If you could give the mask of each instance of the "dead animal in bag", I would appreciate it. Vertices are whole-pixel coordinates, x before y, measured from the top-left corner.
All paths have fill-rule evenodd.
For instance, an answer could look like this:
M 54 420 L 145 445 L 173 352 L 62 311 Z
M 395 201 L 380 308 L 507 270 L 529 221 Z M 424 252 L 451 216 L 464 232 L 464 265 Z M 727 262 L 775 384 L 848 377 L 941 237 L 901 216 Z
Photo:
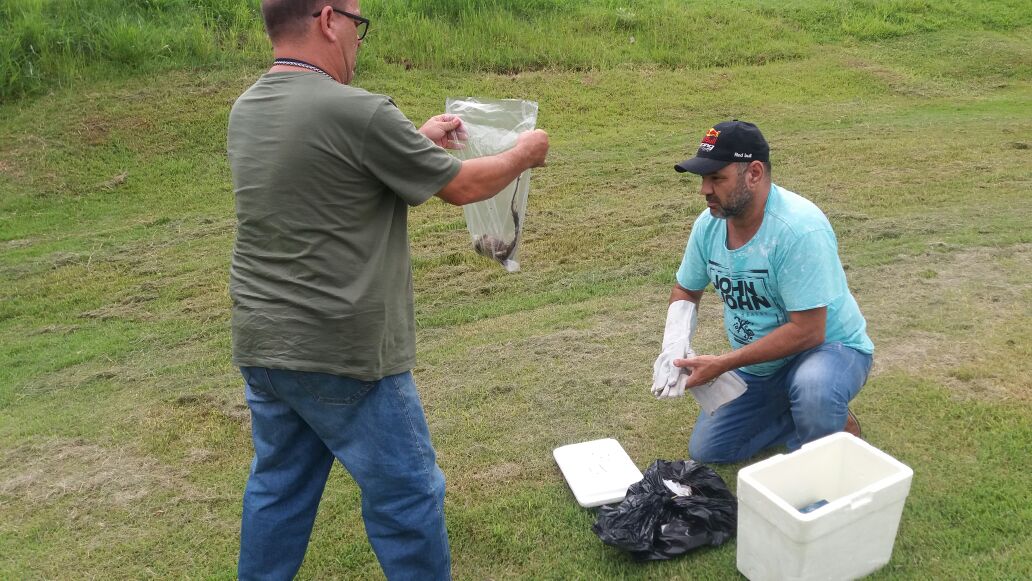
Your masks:
M 493 197 L 463 207 L 465 217 L 473 248 L 478 254 L 497 261 L 510 273 L 520 269 L 517 255 L 525 217 L 530 188 L 530 170 L 526 170 Z M 446 102 L 446 112 L 460 117 L 468 137 L 464 148 L 454 153 L 461 159 L 469 159 L 501 153 L 513 147 L 520 133 L 534 130 L 538 108 L 535 102 L 513 99 L 498 99 L 462 98 L 449 98 Z

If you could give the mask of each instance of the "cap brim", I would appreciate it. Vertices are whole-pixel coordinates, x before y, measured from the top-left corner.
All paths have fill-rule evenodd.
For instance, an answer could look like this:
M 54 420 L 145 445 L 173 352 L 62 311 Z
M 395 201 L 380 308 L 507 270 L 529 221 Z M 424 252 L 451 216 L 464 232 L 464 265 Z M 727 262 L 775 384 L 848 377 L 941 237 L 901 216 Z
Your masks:
M 699 157 L 695 157 L 684 161 L 674 166 L 676 171 L 682 173 L 688 172 L 699 175 L 706 175 L 717 172 L 732 162 Z

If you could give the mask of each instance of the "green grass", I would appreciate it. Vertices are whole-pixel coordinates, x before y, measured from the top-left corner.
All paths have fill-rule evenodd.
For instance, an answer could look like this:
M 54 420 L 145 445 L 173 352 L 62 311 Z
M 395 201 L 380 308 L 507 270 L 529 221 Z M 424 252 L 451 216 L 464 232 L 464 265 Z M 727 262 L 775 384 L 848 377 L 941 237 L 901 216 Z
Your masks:
M 755 64 L 803 58 L 816 54 L 824 44 L 878 41 L 941 30 L 1012 31 L 1032 24 L 1032 13 L 1023 0 L 933 2 L 925 0 L 794 0 L 732 1 L 713 6 L 703 2 L 648 0 L 630 3 L 607 0 L 365 0 L 361 10 L 374 21 L 359 63 L 364 73 L 392 67 L 506 73 L 543 69 L 600 70 L 616 66 L 703 67 Z M 257 65 L 269 61 L 256 0 L 8 0 L 0 5 L 0 100 L 38 94 L 97 78 L 114 79 L 172 69 Z
M 667 294 L 692 220 L 703 208 L 696 182 L 671 171 L 713 122 L 735 116 L 758 122 L 772 143 L 775 181 L 818 202 L 836 227 L 847 272 L 877 347 L 874 373 L 854 405 L 869 440 L 916 471 L 892 561 L 876 579 L 1022 579 L 1032 577 L 1032 493 L 1030 384 L 1032 268 L 1032 119 L 1032 28 L 1021 2 L 732 2 L 719 11 L 703 3 L 641 2 L 629 10 L 611 2 L 367 2 L 362 7 L 374 21 L 356 84 L 391 96 L 416 121 L 441 111 L 446 96 L 471 95 L 534 98 L 553 143 L 548 167 L 534 172 L 520 274 L 509 274 L 472 253 L 460 211 L 435 200 L 410 212 L 420 357 L 416 375 L 448 486 L 447 513 L 457 579 L 729 578 L 735 575 L 735 543 L 664 563 L 638 564 L 600 543 L 590 530 L 595 513 L 577 507 L 550 455 L 558 445 L 602 437 L 617 437 L 642 469 L 656 458 L 683 459 L 697 408 L 692 401 L 658 402 L 647 391 Z M 10 67 L 0 62 L 0 237 L 0 555 L 0 578 L 233 578 L 242 488 L 252 450 L 239 376 L 229 364 L 227 275 L 235 219 L 223 136 L 230 102 L 258 76 L 268 58 L 247 5 L 227 0 L 200 11 L 182 10 L 183 2 L 16 2 L 0 5 L 0 45 L 41 34 L 38 84 L 10 84 Z M 380 573 L 360 526 L 357 489 L 346 474 L 335 469 L 319 514 L 302 578 L 378 578 Z M 141 55 L 124 68 L 93 32 L 114 7 L 155 36 L 139 47 L 178 38 L 176 56 Z M 706 297 L 697 349 L 715 353 L 726 348 L 717 301 Z M 81 44 L 61 53 L 57 31 Z M 717 468 L 733 487 L 738 465 Z

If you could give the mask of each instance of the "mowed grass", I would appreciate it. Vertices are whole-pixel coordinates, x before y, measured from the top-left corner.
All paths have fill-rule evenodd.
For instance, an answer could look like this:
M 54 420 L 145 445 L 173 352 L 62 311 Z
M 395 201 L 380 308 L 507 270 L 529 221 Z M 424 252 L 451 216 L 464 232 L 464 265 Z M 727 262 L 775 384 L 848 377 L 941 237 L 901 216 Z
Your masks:
M 660 345 L 666 297 L 693 218 L 703 209 L 696 182 L 671 171 L 712 123 L 732 116 L 757 122 L 772 143 L 775 181 L 818 202 L 835 224 L 848 274 L 878 350 L 873 376 L 854 404 L 869 440 L 916 471 L 892 560 L 877 579 L 1023 579 L 1032 577 L 1032 428 L 1029 326 L 1032 322 L 1032 117 L 1032 47 L 1028 27 L 981 25 L 973 30 L 939 18 L 940 24 L 873 38 L 825 33 L 806 20 L 806 47 L 790 58 L 677 67 L 642 61 L 584 68 L 555 66 L 507 73 L 384 64 L 360 72 L 356 84 L 391 96 L 417 122 L 440 111 L 448 95 L 534 98 L 553 143 L 548 167 L 535 171 L 519 274 L 509 274 L 471 252 L 461 210 L 433 201 L 410 212 L 420 346 L 416 374 L 442 468 L 448 477 L 447 515 L 457 579 L 734 578 L 735 543 L 663 563 L 639 564 L 600 543 L 590 530 L 595 512 L 578 507 L 550 456 L 556 445 L 615 436 L 643 470 L 655 458 L 683 459 L 697 408 L 691 399 L 660 403 L 648 393 L 651 364 Z M 0 107 L 0 555 L 0 578 L 230 578 L 234 575 L 240 500 L 251 453 L 248 420 L 238 373 L 229 365 L 227 273 L 235 223 L 224 148 L 225 121 L 232 101 L 262 71 L 259 63 L 93 81 Z M 358 491 L 345 472 L 333 470 L 301 577 L 375 579 L 381 575 L 361 529 Z M 698 351 L 726 350 L 717 299 L 704 298 Z M 942 7 L 897 2 L 863 5 L 874 14 L 956 14 Z M 991 3 L 985 14 L 1016 14 L 1012 4 Z M 733 488 L 739 465 L 716 468 Z M 541 3 L 542 14 L 562 14 L 560 3 Z
M 957 0 L 947 3 L 918 0 L 866 0 L 860 3 L 837 0 L 728 0 L 717 6 L 671 0 L 639 0 L 632 3 L 600 0 L 364 0 L 361 10 L 373 20 L 373 31 L 359 60 L 360 70 L 374 73 L 386 68 L 512 73 L 542 69 L 596 70 L 629 65 L 653 65 L 669 68 L 757 64 L 815 56 L 826 43 L 871 42 L 942 30 L 1014 31 L 1032 24 L 1026 0 Z M 0 4 L 0 101 L 41 94 L 87 80 L 110 79 L 187 68 L 260 65 L 270 60 L 256 0 L 8 0 Z

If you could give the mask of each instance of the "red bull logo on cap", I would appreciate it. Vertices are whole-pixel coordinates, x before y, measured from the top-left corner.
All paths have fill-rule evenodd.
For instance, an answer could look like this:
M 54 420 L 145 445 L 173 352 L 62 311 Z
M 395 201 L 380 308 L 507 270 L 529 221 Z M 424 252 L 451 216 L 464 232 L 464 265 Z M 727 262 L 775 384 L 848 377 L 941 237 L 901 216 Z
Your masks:
M 711 128 L 703 138 L 699 149 L 706 152 L 711 151 L 716 145 L 720 132 L 712 128 Z

